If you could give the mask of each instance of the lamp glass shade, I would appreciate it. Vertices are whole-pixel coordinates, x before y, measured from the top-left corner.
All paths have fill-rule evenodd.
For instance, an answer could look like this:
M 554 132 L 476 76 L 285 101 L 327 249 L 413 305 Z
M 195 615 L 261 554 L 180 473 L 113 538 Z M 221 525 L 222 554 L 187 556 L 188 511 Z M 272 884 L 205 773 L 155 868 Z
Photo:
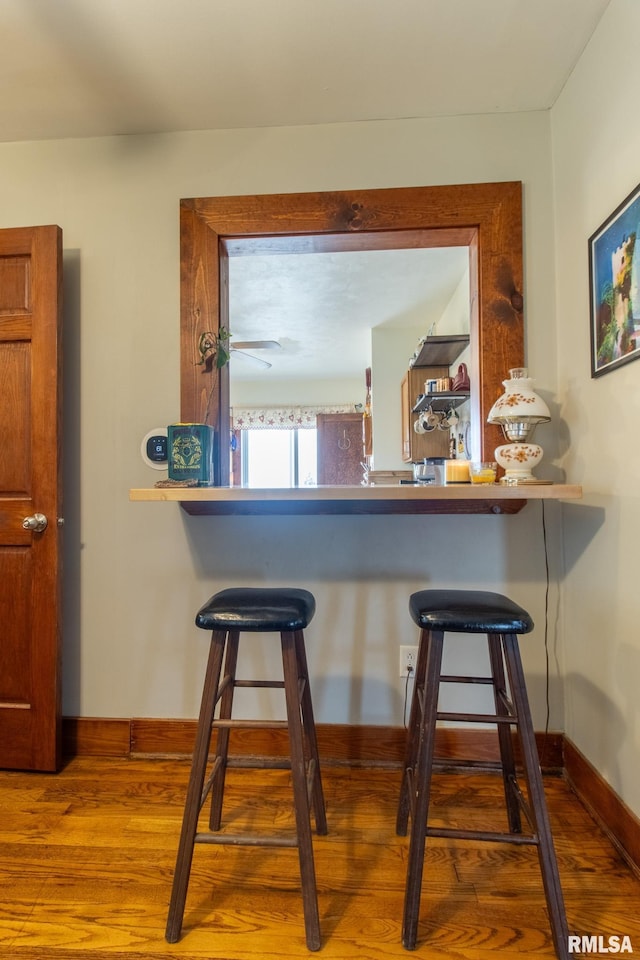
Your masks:
M 496 400 L 487 417 L 489 423 L 496 423 L 501 424 L 530 422 L 535 423 L 547 422 L 551 419 L 549 409 L 546 403 L 533 389 L 534 380 L 526 375 L 526 368 L 515 368 L 510 371 L 511 378 L 502 382 L 506 391 Z

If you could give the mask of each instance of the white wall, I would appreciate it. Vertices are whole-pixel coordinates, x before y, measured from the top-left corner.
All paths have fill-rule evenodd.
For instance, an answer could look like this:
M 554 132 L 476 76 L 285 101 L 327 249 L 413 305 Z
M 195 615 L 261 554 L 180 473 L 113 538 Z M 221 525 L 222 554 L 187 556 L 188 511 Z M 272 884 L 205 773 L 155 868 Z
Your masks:
M 640 814 L 640 622 L 638 545 L 640 541 L 640 449 L 637 442 L 640 417 L 640 360 L 595 379 L 590 378 L 588 238 L 640 181 L 640 132 L 637 122 L 637 96 L 640 85 L 640 64 L 636 56 L 625 56 L 629 38 L 640 34 L 640 4 L 635 0 L 613 0 L 552 112 L 556 223 L 556 280 L 558 364 L 558 399 L 563 418 L 562 461 L 571 479 L 584 485 L 584 502 L 563 508 L 566 575 L 564 584 L 566 733 L 636 814 Z
M 402 437 L 397 425 L 401 423 L 401 383 L 420 338 L 426 334 L 427 328 L 423 322 L 414 326 L 392 327 L 380 326 L 372 329 L 372 398 L 373 420 L 373 470 L 411 470 L 411 465 L 402 460 Z
M 231 404 L 237 406 L 243 406 L 316 405 L 347 404 L 355 405 L 359 403 L 364 404 L 366 393 L 363 377 L 359 379 L 338 379 L 334 380 L 309 378 L 305 380 L 280 379 L 274 384 L 259 380 L 242 379 L 234 378 L 231 373 Z
M 128 488 L 151 485 L 158 476 L 140 461 L 140 439 L 154 426 L 175 422 L 179 415 L 178 204 L 182 197 L 510 180 L 524 181 L 525 217 L 527 354 L 531 368 L 548 400 L 556 395 L 550 128 L 547 113 L 230 131 L 0 145 L 0 227 L 56 222 L 64 228 L 66 320 L 66 621 L 64 647 L 64 711 L 66 715 L 188 717 L 196 716 L 207 638 L 192 625 L 197 607 L 216 589 L 233 584 L 290 583 L 308 586 L 317 596 L 319 610 L 307 634 L 318 721 L 401 724 L 404 687 L 397 675 L 397 644 L 415 642 L 416 632 L 406 610 L 410 591 L 430 585 L 502 589 L 529 608 L 539 626 L 523 644 L 537 727 L 545 725 L 544 670 L 545 569 L 540 504 L 531 504 L 517 517 L 427 517 L 189 518 L 175 505 L 129 503 Z M 558 548 L 554 505 L 548 508 L 551 573 L 551 728 L 560 729 L 563 721 L 556 657 Z M 553 424 L 539 434 L 550 447 L 549 470 L 556 444 Z

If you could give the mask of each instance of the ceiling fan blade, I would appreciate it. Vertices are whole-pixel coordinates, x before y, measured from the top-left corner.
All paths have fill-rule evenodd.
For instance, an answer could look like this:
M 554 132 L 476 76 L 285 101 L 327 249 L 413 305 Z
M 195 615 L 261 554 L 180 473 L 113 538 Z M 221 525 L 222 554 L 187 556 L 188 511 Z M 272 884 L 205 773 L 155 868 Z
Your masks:
M 233 348 L 243 350 L 243 349 L 258 350 L 266 350 L 281 349 L 281 345 L 279 341 L 275 340 L 258 340 L 254 341 L 238 341 L 233 343 Z
M 261 358 L 249 353 L 242 349 L 238 349 L 237 347 L 232 347 L 230 352 L 232 358 L 235 356 L 243 357 L 252 362 L 266 369 L 271 368 L 272 364 L 266 361 Z

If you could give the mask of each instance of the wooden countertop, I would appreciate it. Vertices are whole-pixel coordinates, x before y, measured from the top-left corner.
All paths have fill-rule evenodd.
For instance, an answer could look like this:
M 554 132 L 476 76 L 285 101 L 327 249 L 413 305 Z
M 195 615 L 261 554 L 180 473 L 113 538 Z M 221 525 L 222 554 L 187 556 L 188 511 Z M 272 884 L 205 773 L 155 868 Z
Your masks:
M 186 512 L 192 515 L 248 514 L 377 514 L 385 513 L 408 514 L 441 513 L 448 514 L 475 513 L 507 514 L 520 512 L 528 500 L 552 500 L 581 499 L 582 486 L 569 484 L 538 484 L 514 486 L 495 484 L 467 484 L 439 486 L 406 484 L 359 486 L 322 486 L 266 489 L 232 487 L 159 487 L 130 489 L 130 500 L 137 502 L 178 502 Z

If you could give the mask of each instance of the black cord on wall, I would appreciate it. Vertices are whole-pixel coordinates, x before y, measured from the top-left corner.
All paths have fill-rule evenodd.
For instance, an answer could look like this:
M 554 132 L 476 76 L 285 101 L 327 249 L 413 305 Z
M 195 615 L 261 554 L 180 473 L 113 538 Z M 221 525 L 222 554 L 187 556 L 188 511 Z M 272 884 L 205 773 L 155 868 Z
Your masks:
M 546 705 L 545 736 L 542 754 L 546 746 L 550 720 L 550 668 L 549 645 L 549 603 L 550 583 L 548 549 L 545 507 L 545 502 L 542 498 L 541 503 L 542 528 L 545 566 L 545 575 L 546 579 L 545 588 L 545 610 L 544 633 L 545 667 L 545 695 Z M 542 766 L 543 757 L 541 754 L 540 761 Z
M 414 672 L 410 667 L 407 672 L 405 683 L 404 700 L 403 716 L 404 728 L 407 729 L 407 715 L 408 697 L 409 681 Z

